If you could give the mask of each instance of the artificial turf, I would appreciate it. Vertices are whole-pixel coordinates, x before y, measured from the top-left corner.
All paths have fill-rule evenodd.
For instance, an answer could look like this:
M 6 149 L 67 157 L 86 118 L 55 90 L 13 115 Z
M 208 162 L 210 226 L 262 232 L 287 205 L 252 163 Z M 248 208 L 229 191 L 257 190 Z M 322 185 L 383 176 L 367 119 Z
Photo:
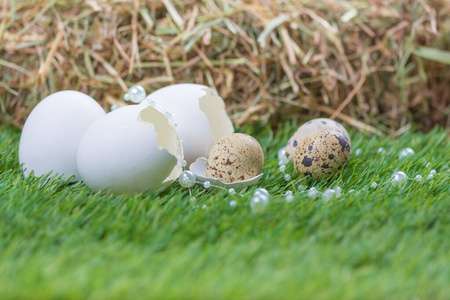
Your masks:
M 175 182 L 167 191 L 150 192 L 134 196 L 114 195 L 103 192 L 94 193 L 81 183 L 69 184 L 59 179 L 31 178 L 24 179 L 19 168 L 17 155 L 20 131 L 0 126 L 0 298 L 228 298 L 292 298 L 315 299 L 329 298 L 364 299 L 450 299 L 450 154 L 448 132 L 438 128 L 427 134 L 409 132 L 397 139 L 371 137 L 352 131 L 352 150 L 359 148 L 363 151 L 358 158 L 353 154 L 347 167 L 334 177 L 317 183 L 294 177 L 288 184 L 278 170 L 276 154 L 295 129 L 288 124 L 275 132 L 265 127 L 243 129 L 247 133 L 255 132 L 266 153 L 265 176 L 257 185 L 269 189 L 272 198 L 264 211 L 255 214 L 250 208 L 249 201 L 255 187 L 242 191 L 242 195 L 228 195 L 226 191 L 196 187 L 192 190 L 197 200 L 191 202 L 188 192 Z M 300 184 L 322 190 L 339 186 L 343 189 L 342 196 L 325 202 L 320 199 L 310 199 L 296 188 Z M 389 183 L 391 175 L 401 169 L 411 178 L 419 174 L 423 176 L 423 181 L 410 180 L 396 187 Z M 414 148 L 415 155 L 399 160 L 397 155 L 404 146 Z M 288 189 L 294 192 L 294 202 L 285 202 L 283 195 Z M 432 178 L 426 177 L 433 168 L 438 173 Z M 385 152 L 377 153 L 378 147 L 383 147 Z M 238 204 L 234 207 L 229 204 L 233 199 Z M 378 182 L 376 189 L 371 187 L 372 182 Z

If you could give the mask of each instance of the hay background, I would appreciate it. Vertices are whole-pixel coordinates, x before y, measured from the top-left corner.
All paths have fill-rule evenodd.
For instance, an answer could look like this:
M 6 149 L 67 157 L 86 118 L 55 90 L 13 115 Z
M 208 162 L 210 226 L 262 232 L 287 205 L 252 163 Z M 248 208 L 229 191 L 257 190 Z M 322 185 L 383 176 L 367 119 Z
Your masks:
M 0 100 L 1 122 L 21 127 L 29 111 L 45 96 L 58 90 L 73 89 L 87 93 L 97 100 L 108 110 L 111 104 L 125 105 L 121 100 L 125 91 L 135 83 L 140 84 L 149 92 L 172 83 L 193 82 L 214 86 L 227 103 L 228 110 L 237 124 L 260 120 L 275 125 L 293 117 L 301 120 L 319 115 L 336 117 L 361 130 L 376 131 L 398 135 L 417 123 L 425 131 L 437 124 L 450 128 L 450 61 L 448 57 L 450 46 L 450 1 L 249 1 L 227 0 L 192 1 L 188 0 L 138 1 L 110 1 L 98 0 L 76 1 L 16 1 L 0 0 Z

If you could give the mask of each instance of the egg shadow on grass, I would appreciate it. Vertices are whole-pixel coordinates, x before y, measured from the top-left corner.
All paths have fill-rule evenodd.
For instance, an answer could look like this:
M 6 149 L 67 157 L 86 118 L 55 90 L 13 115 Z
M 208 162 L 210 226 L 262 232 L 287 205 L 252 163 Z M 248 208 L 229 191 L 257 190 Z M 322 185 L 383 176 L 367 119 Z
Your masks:
M 35 176 L 32 170 L 29 175 L 25 176 L 22 174 L 24 182 L 28 186 L 37 185 L 39 189 L 45 189 L 50 190 L 54 193 L 57 193 L 70 186 L 74 186 L 80 183 L 79 181 L 72 181 L 75 175 L 69 176 L 71 177 L 66 177 L 57 173 L 53 173 L 53 171 L 51 171 L 46 174 L 39 176 Z M 23 172 L 24 170 L 21 165 L 20 170 Z
M 91 195 L 98 195 L 111 201 L 119 201 L 136 200 L 140 200 L 159 201 L 162 206 L 165 205 L 173 199 L 173 197 L 168 197 L 175 195 L 170 195 L 173 191 L 173 184 L 177 184 L 175 182 L 165 187 L 160 188 L 155 190 L 150 189 L 146 191 L 137 193 L 121 193 L 113 191 L 111 188 L 106 188 L 96 191 L 94 191 L 87 186 L 83 181 L 79 181 L 79 184 L 83 186 Z M 187 198 L 189 195 L 188 190 L 186 190 Z

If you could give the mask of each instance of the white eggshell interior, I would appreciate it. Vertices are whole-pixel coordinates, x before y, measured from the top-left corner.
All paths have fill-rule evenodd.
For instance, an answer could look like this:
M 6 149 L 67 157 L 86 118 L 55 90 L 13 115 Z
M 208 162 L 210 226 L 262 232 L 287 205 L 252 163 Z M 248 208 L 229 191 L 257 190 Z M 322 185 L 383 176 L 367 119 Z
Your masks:
M 206 171 L 207 159 L 204 157 L 199 157 L 195 162 L 190 165 L 190 171 L 194 173 L 196 176 L 197 181 L 202 182 L 208 181 L 212 184 L 228 188 L 242 188 L 250 186 L 256 184 L 260 180 L 264 173 L 262 173 L 252 178 L 245 180 L 228 183 L 222 182 L 220 179 L 208 177 L 206 175 Z
M 35 176 L 45 175 L 50 172 L 57 174 L 66 179 L 74 176 L 72 182 L 80 179 L 77 164 L 77 151 L 81 138 L 88 128 L 98 119 L 105 115 L 105 112 L 99 104 L 89 96 L 80 92 L 67 90 L 55 93 L 42 100 L 32 111 L 25 123 L 20 140 L 19 151 L 19 161 L 24 171 L 24 176 L 28 177 L 32 171 Z
M 150 126 L 154 126 L 155 130 L 157 134 L 157 144 L 160 149 L 165 149 L 172 155 L 177 158 L 177 164 L 173 167 L 172 171 L 169 175 L 164 182 L 174 181 L 178 178 L 182 171 L 182 161 L 184 156 L 183 149 L 180 138 L 179 138 L 175 129 L 167 118 L 159 111 L 153 107 L 147 107 L 141 111 L 139 115 L 138 120 Z
M 78 169 L 85 184 L 95 191 L 108 188 L 117 193 L 126 193 L 131 194 L 143 192 L 150 189 L 155 190 L 163 186 L 165 182 L 176 179 L 181 171 L 182 152 L 180 143 L 175 130 L 164 116 L 152 107 L 145 109 L 140 105 L 132 105 L 117 109 L 100 119 L 91 126 L 81 140 L 78 152 Z
M 206 95 L 199 99 L 199 106 L 200 110 L 204 113 L 207 118 L 209 123 L 212 136 L 215 141 L 214 144 L 224 137 L 229 135 L 233 133 L 234 131 L 233 125 L 226 112 L 225 104 L 222 98 L 217 95 L 216 91 L 210 88 L 208 88 L 204 90 Z
M 177 125 L 176 130 L 183 144 L 184 154 L 184 158 L 189 165 L 199 157 L 206 157 L 214 144 L 223 137 L 233 133 L 234 131 L 231 121 L 227 115 L 223 99 L 219 97 L 215 91 L 206 86 L 195 84 L 177 84 L 157 90 L 148 96 L 146 101 L 143 101 L 142 105 L 149 105 L 149 101 L 153 101 L 157 110 L 169 112 L 173 120 Z

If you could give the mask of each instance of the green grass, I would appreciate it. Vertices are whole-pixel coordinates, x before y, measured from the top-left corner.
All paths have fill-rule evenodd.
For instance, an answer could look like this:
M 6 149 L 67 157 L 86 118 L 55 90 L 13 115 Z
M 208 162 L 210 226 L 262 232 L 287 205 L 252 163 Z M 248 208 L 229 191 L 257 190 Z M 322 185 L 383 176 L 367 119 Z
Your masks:
M 231 197 L 221 190 L 205 190 L 199 186 L 193 189 L 198 201 L 190 202 L 188 192 L 175 183 L 166 192 L 152 192 L 134 196 L 116 196 L 104 193 L 93 193 L 81 183 L 71 184 L 55 179 L 22 178 L 16 154 L 20 132 L 7 127 L 0 128 L 0 298 L 179 298 L 289 298 L 320 299 L 324 298 L 371 299 L 450 299 L 450 195 L 449 168 L 450 154 L 448 133 L 438 128 L 429 134 L 407 133 L 399 139 L 369 137 L 353 132 L 353 150 L 360 147 L 364 153 L 359 157 L 352 156 L 348 166 L 333 178 L 314 184 L 298 177 L 287 184 L 277 169 L 276 153 L 294 130 L 288 126 L 273 133 L 266 128 L 246 129 L 247 134 L 255 131 L 266 153 L 265 178 L 257 185 L 267 188 L 272 195 L 270 203 L 262 213 L 251 213 L 249 200 L 255 187 Z M 309 199 L 295 188 L 301 183 L 321 190 L 341 186 L 344 192 L 342 196 L 325 203 L 319 199 Z M 424 178 L 421 182 L 409 181 L 399 187 L 388 184 L 390 177 L 395 170 L 402 170 L 412 177 L 420 173 Z M 402 162 L 396 158 L 403 147 L 412 147 L 417 153 Z M 283 201 L 283 193 L 288 190 L 294 191 L 295 199 L 291 204 Z M 431 168 L 438 172 L 434 178 L 426 179 Z M 386 154 L 375 154 L 379 146 L 386 149 Z M 369 188 L 373 180 L 380 185 L 375 189 Z M 233 208 L 228 204 L 232 199 L 239 203 Z M 350 188 L 357 190 L 349 195 Z

